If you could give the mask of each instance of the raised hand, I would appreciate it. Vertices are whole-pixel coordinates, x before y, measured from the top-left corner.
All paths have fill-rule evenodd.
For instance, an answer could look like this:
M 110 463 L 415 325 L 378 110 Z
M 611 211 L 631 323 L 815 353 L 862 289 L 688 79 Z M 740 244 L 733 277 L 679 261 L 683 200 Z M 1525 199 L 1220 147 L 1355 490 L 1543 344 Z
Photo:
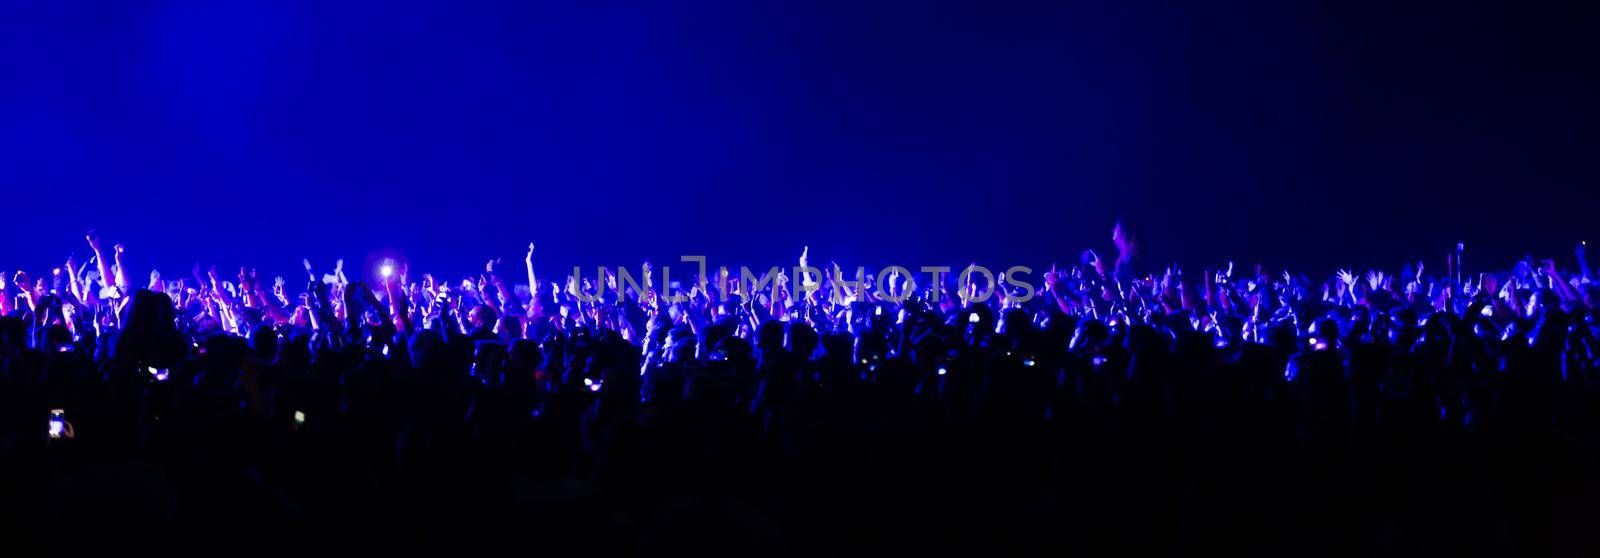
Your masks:
M 1340 281 L 1344 284 L 1346 288 L 1353 288 L 1357 280 L 1355 276 L 1348 270 L 1341 270 L 1336 271 L 1336 275 Z
M 93 251 L 98 252 L 100 251 L 99 237 L 96 231 L 91 228 L 86 234 L 85 239 Z

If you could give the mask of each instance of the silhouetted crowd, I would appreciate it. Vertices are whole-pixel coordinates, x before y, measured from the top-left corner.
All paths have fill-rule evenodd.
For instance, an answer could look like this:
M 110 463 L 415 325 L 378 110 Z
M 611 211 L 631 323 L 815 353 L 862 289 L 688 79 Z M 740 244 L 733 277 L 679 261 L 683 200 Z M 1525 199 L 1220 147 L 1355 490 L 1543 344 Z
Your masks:
M 329 539 L 366 550 L 479 546 L 504 552 L 690 555 L 964 554 L 981 556 L 1071 552 L 1304 554 L 1583 554 L 1595 547 L 1600 308 L 1581 245 L 1576 271 L 1529 258 L 1499 271 L 1464 273 L 1454 256 L 1433 276 L 1420 263 L 1395 273 L 1340 271 L 1324 279 L 1226 263 L 1204 271 L 1142 270 L 1135 241 L 1118 228 L 1114 259 L 1086 252 L 1076 266 L 1050 269 L 1031 291 L 1002 280 L 966 280 L 960 272 L 918 287 L 901 275 L 848 283 L 840 268 L 757 284 L 726 272 L 657 286 L 647 263 L 637 285 L 610 272 L 552 282 L 535 275 L 532 244 L 525 259 L 526 284 L 511 284 L 496 261 L 454 283 L 386 264 L 373 284 L 305 266 L 306 280 L 262 280 L 248 269 L 225 281 L 215 270 L 131 285 L 120 245 L 107 254 L 91 232 L 92 261 L 66 264 L 33 281 L 20 272 L 0 287 L 0 531 L 59 544 L 168 544 L 204 550 L 325 548 Z

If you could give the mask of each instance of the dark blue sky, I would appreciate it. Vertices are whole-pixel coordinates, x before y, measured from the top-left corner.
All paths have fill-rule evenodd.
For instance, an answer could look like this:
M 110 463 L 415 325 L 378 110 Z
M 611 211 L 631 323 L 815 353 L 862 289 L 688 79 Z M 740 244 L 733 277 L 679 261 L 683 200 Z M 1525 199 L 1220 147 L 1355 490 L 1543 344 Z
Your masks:
M 696 252 L 726 263 L 784 264 L 808 243 L 819 260 L 916 265 L 981 261 L 1042 265 L 1106 243 L 1115 214 L 1135 216 L 1152 256 L 1199 265 L 1230 257 L 1326 267 L 1372 261 L 1389 265 L 1431 249 L 1432 261 L 1460 239 L 1486 261 L 1533 252 L 1567 255 L 1572 242 L 1593 233 L 1600 200 L 1596 4 L 1579 2 L 1414 4 L 1349 2 L 659 2 L 451 2 L 381 1 L 71 2 L 6 0 L 0 14 L 0 186 L 8 196 L 0 268 L 42 268 L 83 247 L 80 233 L 91 225 L 130 246 L 136 267 L 184 268 L 194 260 L 290 272 L 303 254 L 324 261 L 400 250 L 424 269 L 468 271 L 490 255 L 518 259 L 530 239 L 550 263 L 616 264 Z

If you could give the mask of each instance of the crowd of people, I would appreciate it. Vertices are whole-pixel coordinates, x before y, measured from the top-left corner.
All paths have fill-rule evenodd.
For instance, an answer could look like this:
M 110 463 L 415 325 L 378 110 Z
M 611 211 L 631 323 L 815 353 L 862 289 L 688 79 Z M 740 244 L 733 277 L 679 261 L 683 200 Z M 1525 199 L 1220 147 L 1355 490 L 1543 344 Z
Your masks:
M 51 541 L 80 540 L 111 532 L 137 540 L 283 546 L 328 537 L 371 544 L 487 543 L 617 554 L 660 552 L 787 554 L 850 552 L 1006 553 L 1093 548 L 1124 552 L 1544 553 L 1585 547 L 1585 524 L 1597 514 L 1593 476 L 1600 417 L 1600 291 L 1578 246 L 1575 269 L 1532 257 L 1493 272 L 1423 266 L 1312 276 L 1224 262 L 1208 270 L 1141 269 L 1135 238 L 1118 228 L 1112 256 L 1047 271 L 1034 291 L 945 280 L 914 287 L 898 278 L 846 284 L 838 268 L 755 286 L 727 272 L 659 286 L 647 268 L 636 287 L 605 273 L 589 278 L 536 276 L 531 243 L 518 283 L 497 261 L 454 281 L 387 266 L 372 285 L 304 262 L 305 278 L 266 280 L 252 272 L 137 276 L 91 232 L 89 262 L 69 261 L 34 280 L 19 271 L 0 288 L 0 526 Z

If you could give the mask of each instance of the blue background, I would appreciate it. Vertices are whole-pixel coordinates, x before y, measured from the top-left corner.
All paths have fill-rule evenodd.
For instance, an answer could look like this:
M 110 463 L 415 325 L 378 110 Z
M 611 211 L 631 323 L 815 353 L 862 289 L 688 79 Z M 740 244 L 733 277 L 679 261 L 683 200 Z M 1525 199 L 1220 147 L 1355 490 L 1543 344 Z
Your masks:
M 305 255 L 324 265 L 337 255 L 363 266 L 382 254 L 404 254 L 418 269 L 471 272 L 491 255 L 517 261 L 529 240 L 538 241 L 542 264 L 627 264 L 697 252 L 717 263 L 789 264 L 804 243 L 821 262 L 907 265 L 1071 261 L 1082 247 L 1105 248 L 1116 214 L 1135 216 L 1152 260 L 1181 259 L 1194 268 L 1229 257 L 1330 268 L 1427 256 L 1442 271 L 1442 253 L 1462 239 L 1480 261 L 1502 263 L 1527 251 L 1569 257 L 1572 244 L 1592 231 L 1598 206 L 1595 3 L 1164 2 L 453 2 L 377 1 L 80 2 L 6 1 L 0 13 L 0 186 L 7 196 L 0 267 L 36 270 L 86 250 L 80 236 L 90 226 L 129 246 L 132 267 L 181 274 L 195 261 L 289 273 Z

